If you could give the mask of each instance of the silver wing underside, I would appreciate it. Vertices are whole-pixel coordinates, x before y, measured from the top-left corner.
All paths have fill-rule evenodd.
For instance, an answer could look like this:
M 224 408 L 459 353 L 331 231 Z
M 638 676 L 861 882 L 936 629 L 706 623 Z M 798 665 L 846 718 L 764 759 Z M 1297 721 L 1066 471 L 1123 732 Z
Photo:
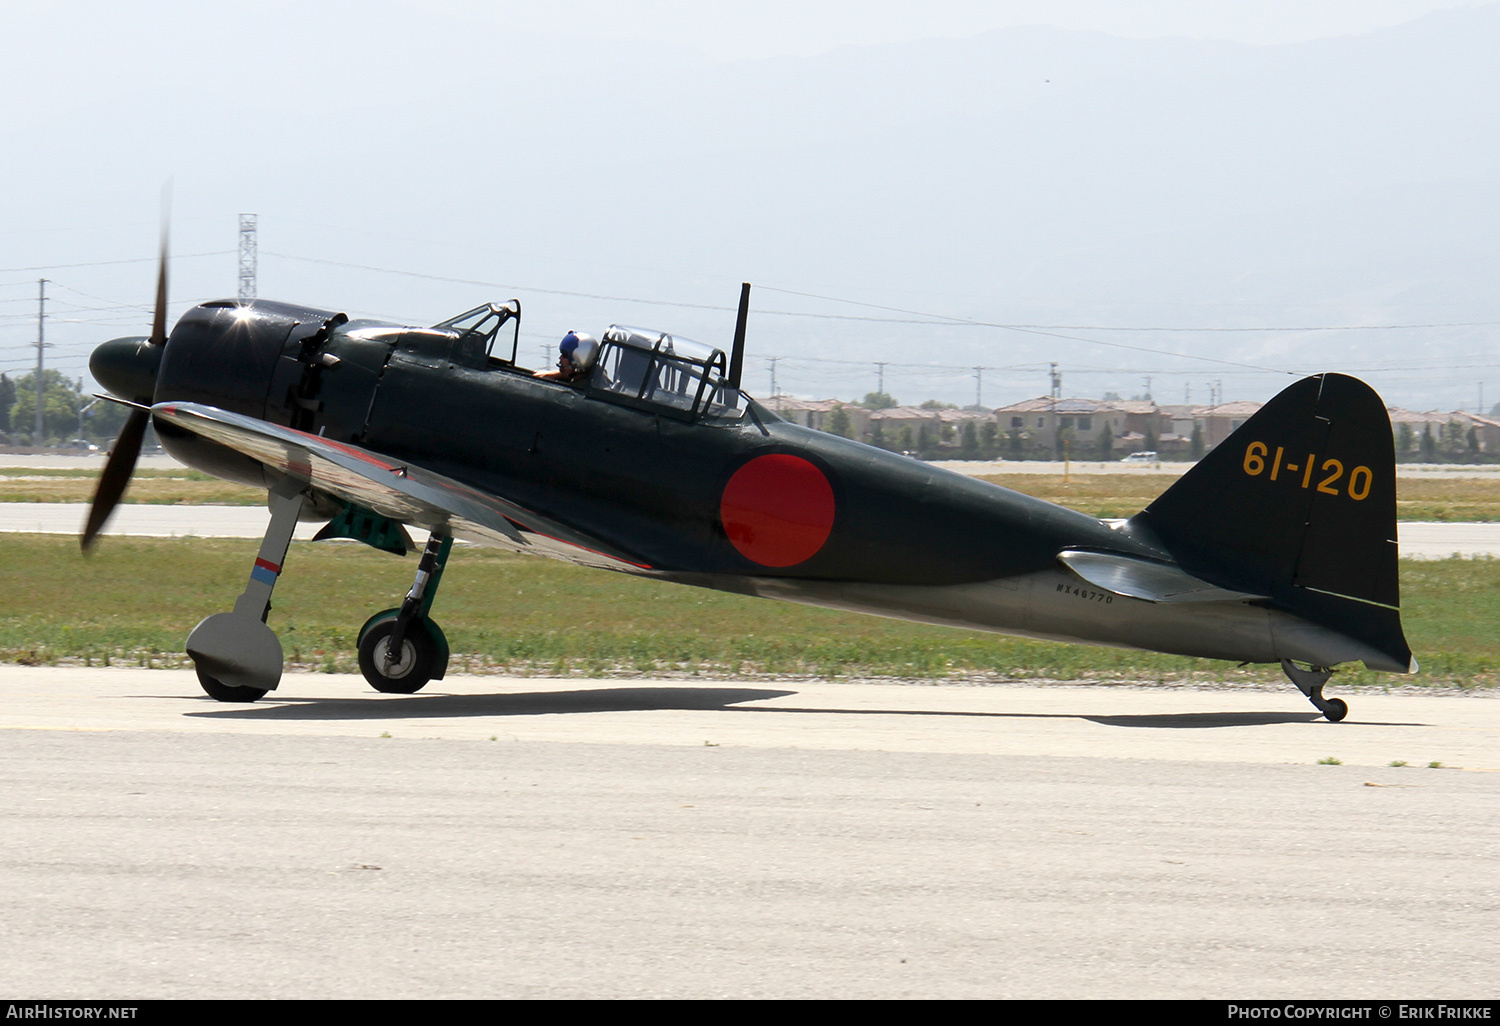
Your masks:
M 480 544 L 554 558 L 588 566 L 634 573 L 651 572 L 651 565 L 605 542 L 507 500 L 410 463 L 402 463 L 372 451 L 201 404 L 168 401 L 152 407 L 153 416 L 246 455 L 272 470 L 307 481 L 311 487 L 400 522 Z

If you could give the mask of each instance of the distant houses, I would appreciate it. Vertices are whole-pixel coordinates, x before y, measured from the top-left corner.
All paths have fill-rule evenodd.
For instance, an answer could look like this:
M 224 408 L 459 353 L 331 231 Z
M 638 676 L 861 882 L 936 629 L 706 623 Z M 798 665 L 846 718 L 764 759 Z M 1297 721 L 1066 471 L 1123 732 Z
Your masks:
M 807 400 L 784 396 L 774 396 L 761 403 L 783 419 L 810 428 L 826 431 L 861 440 L 867 432 L 871 412 L 853 403 L 844 403 L 837 400 Z M 836 415 L 840 410 L 847 422 L 844 430 L 831 430 L 841 425 Z
M 1461 411 L 1445 412 L 1434 411 L 1420 412 L 1388 407 L 1394 435 L 1397 458 L 1415 461 L 1455 461 L 1470 456 L 1500 454 L 1500 419 Z
M 1154 451 L 1167 459 L 1196 459 L 1220 444 L 1262 408 L 1262 403 L 1244 401 L 1210 405 L 1159 405 L 1149 400 L 1133 400 L 1037 397 L 992 410 L 980 407 L 955 408 L 934 403 L 871 410 L 855 403 L 774 396 L 763 404 L 786 420 L 888 449 L 934 459 L 1039 459 L 1116 460 L 1135 452 Z M 1500 458 L 1500 418 L 1461 412 L 1419 412 L 1389 407 L 1397 458 L 1406 461 L 1453 461 Z
M 995 416 L 1006 441 L 1007 454 L 1012 458 L 1059 458 L 1066 455 L 1076 459 L 1104 459 L 1119 458 L 1132 452 L 1158 448 L 1162 422 L 1159 408 L 1153 402 L 1136 400 L 1055 399 L 1049 396 L 1027 400 L 995 410 Z

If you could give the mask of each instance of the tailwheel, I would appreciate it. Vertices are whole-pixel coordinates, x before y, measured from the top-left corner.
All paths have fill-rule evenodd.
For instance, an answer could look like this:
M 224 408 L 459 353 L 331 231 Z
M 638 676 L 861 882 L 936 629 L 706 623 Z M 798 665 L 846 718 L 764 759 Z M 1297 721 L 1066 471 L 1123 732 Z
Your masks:
M 202 670 L 195 667 L 199 683 L 206 694 L 217 701 L 224 702 L 255 702 L 266 695 L 266 690 L 252 687 L 227 685 Z
M 414 694 L 434 678 L 434 665 L 439 651 L 426 618 L 415 618 L 409 624 L 396 652 L 392 652 L 390 643 L 397 624 L 395 617 L 377 622 L 365 631 L 359 643 L 359 663 L 362 674 L 374 689 L 383 693 Z
M 1334 671 L 1329 667 L 1311 666 L 1305 670 L 1287 659 L 1281 659 L 1281 666 L 1289 679 L 1330 722 L 1341 722 L 1349 712 L 1347 702 L 1337 698 L 1324 698 L 1323 689 Z

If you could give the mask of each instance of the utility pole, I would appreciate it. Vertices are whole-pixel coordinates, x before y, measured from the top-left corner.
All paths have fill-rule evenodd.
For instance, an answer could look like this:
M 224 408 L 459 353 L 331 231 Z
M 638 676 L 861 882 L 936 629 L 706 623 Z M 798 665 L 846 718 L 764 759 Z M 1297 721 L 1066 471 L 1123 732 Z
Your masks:
M 976 378 L 976 396 L 975 407 L 982 407 L 982 373 L 983 367 L 974 367 Z
M 238 298 L 241 303 L 251 302 L 257 297 L 258 231 L 258 215 L 253 213 L 240 213 L 239 218 L 239 251 Z
M 784 357 L 767 357 L 770 364 L 770 375 L 771 399 L 780 394 L 777 390 L 776 373 L 776 365 L 779 360 L 784 359 Z
M 1060 422 L 1057 416 L 1057 405 L 1061 398 L 1062 378 L 1057 362 L 1050 362 L 1050 412 L 1052 416 L 1052 429 L 1054 433 L 1053 446 L 1053 452 L 1055 457 L 1058 438 L 1060 431 Z M 1067 476 L 1065 460 L 1065 481 Z
M 878 361 L 876 363 L 878 371 L 878 386 L 877 391 L 882 394 L 885 394 L 884 383 L 884 369 L 887 363 Z
M 43 419 L 45 390 L 44 385 L 44 350 L 46 346 L 44 335 L 45 313 L 45 286 L 48 280 L 39 278 L 38 309 L 37 365 L 35 375 L 36 402 L 34 435 L 32 442 L 32 446 L 40 446 L 43 438 L 44 423 Z

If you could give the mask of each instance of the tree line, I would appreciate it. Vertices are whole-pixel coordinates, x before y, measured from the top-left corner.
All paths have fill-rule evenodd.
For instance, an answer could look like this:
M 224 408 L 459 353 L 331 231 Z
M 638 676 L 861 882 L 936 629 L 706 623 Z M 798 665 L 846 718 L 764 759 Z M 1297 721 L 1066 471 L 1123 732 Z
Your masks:
M 42 406 L 43 422 L 41 438 L 35 437 L 37 392 L 35 372 L 13 379 L 6 374 L 0 374 L 0 444 L 45 447 L 81 438 L 106 446 L 118 435 L 128 414 L 127 408 L 117 403 L 99 400 L 81 390 L 81 381 L 67 378 L 58 370 L 44 370 L 42 378 Z
M 1401 422 L 1395 430 L 1395 445 L 1398 461 L 1414 461 L 1426 463 L 1449 462 L 1481 462 L 1484 455 L 1494 458 L 1492 453 L 1483 454 L 1477 428 L 1450 418 L 1435 435 L 1431 423 L 1425 424 L 1419 435 L 1409 423 Z

